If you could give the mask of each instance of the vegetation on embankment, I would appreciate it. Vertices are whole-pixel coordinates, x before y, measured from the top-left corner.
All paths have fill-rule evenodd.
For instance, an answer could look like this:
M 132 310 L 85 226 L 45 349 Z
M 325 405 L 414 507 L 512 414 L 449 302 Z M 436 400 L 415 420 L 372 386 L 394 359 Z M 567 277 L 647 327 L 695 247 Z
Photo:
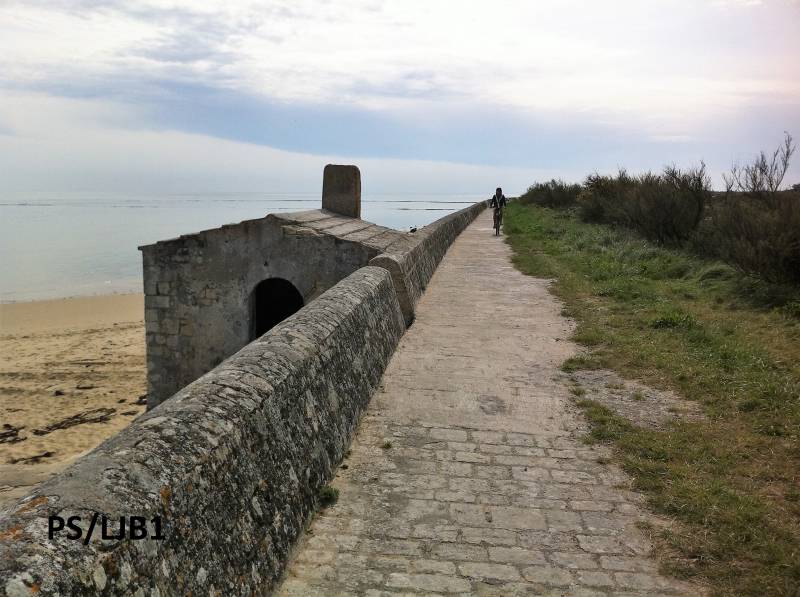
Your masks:
M 653 244 L 629 228 L 582 222 L 577 208 L 556 210 L 532 204 L 511 203 L 504 223 L 518 269 L 530 275 L 555 278 L 554 291 L 565 303 L 565 312 L 579 322 L 574 339 L 592 348 L 588 356 L 567 361 L 564 368 L 608 368 L 700 402 L 707 417 L 702 420 L 676 421 L 660 432 L 638 428 L 592 400 L 590 391 L 579 402 L 594 425 L 589 441 L 610 441 L 616 446 L 622 464 L 656 511 L 675 517 L 684 523 L 663 534 L 669 556 L 665 564 L 673 574 L 703 579 L 719 594 L 754 595 L 796 595 L 800 582 L 800 293 L 796 287 L 771 285 L 720 262 L 703 259 L 687 251 Z
M 714 193 L 704 165 L 684 170 L 669 165 L 660 173 L 629 174 L 622 168 L 616 176 L 590 174 L 582 185 L 553 181 L 533 185 L 520 198 L 520 202 L 555 208 L 575 208 L 581 220 L 627 227 L 662 245 L 681 247 L 703 257 L 719 259 L 746 273 L 754 274 L 773 282 L 800 285 L 800 188 L 796 184 L 790 192 L 780 190 L 795 148 L 792 138 L 787 132 L 782 145 L 768 156 L 762 151 L 750 164 L 733 166 L 728 174 L 723 175 L 726 189 L 724 193 Z

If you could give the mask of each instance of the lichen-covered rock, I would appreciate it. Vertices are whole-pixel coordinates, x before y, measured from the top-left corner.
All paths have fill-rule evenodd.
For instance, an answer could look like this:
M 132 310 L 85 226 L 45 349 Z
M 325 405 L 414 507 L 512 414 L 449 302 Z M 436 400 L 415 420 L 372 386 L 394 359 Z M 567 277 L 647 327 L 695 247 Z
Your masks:
M 11 596 L 32 594 L 229 595 L 268 592 L 281 574 L 289 551 L 312 513 L 318 489 L 326 483 L 346 450 L 362 410 L 366 406 L 405 328 L 391 276 L 383 268 L 365 267 L 346 278 L 319 298 L 116 435 L 0 515 L 0 593 Z M 100 539 L 99 527 L 90 541 L 69 540 L 65 531 L 48 540 L 48 516 L 80 516 L 84 536 L 94 513 L 117 522 L 121 516 L 160 517 L 163 540 Z M 151 521 L 147 527 L 150 538 L 157 531 Z

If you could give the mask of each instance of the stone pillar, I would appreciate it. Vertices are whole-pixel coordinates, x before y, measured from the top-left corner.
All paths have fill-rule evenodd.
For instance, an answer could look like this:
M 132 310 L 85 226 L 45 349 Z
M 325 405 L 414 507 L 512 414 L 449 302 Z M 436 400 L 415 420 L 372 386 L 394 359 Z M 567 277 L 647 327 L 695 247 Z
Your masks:
M 322 208 L 349 217 L 360 218 L 361 208 L 361 182 L 359 169 L 353 165 L 336 165 L 330 164 L 325 166 L 324 171 L 322 198 Z

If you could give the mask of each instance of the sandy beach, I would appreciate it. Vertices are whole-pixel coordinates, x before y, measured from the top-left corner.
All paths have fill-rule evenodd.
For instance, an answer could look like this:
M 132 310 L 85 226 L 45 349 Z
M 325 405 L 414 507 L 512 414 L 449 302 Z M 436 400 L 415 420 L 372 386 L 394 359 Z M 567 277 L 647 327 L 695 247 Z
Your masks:
M 123 428 L 145 410 L 144 397 L 146 390 L 145 354 L 142 295 L 128 294 L 0 304 L 0 492 L 0 507 L 25 494 L 31 487 L 64 468 L 75 459 Z

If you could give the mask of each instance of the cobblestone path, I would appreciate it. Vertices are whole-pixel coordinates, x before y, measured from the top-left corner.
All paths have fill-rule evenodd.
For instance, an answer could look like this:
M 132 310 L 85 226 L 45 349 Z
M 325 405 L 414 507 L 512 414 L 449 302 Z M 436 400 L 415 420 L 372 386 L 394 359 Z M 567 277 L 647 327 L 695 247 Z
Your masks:
M 548 293 L 546 281 L 525 276 L 512 267 L 508 245 L 491 235 L 491 213 L 487 210 L 461 235 L 445 257 L 419 305 L 417 319 L 405 335 L 358 430 L 351 453 L 332 484 L 340 490 L 339 502 L 318 515 L 299 545 L 279 592 L 279 596 L 437 594 L 520 595 L 698 594 L 697 588 L 660 576 L 648 554 L 652 547 L 637 522 L 655 520 L 640 508 L 641 497 L 630 490 L 627 476 L 604 460 L 606 449 L 586 446 L 579 440 L 586 427 L 558 375 L 558 365 L 577 350 L 568 340 L 571 324 L 560 315 L 561 305 Z

